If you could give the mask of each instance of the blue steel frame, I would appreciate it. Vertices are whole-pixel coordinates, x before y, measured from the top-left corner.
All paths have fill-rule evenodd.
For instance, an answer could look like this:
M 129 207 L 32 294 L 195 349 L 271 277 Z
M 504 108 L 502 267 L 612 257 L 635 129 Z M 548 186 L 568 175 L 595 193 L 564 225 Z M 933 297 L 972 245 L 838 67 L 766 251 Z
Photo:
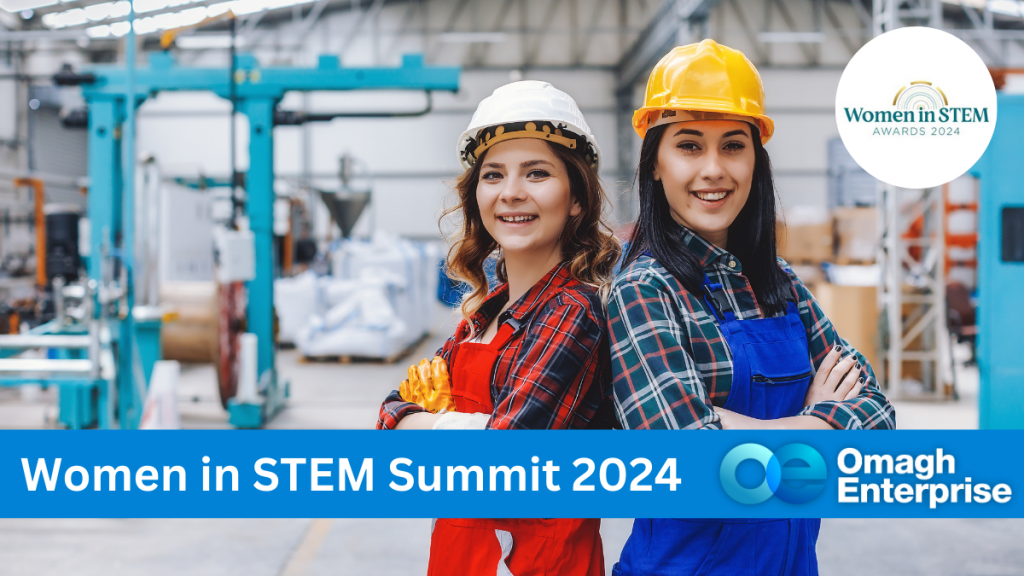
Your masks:
M 280 408 L 285 394 L 278 388 L 274 363 L 273 318 L 273 118 L 274 110 L 286 92 L 382 89 L 458 91 L 460 68 L 424 66 L 422 55 L 405 55 L 399 68 L 341 68 L 338 56 L 320 55 L 317 68 L 261 67 L 253 55 L 239 53 L 236 57 L 235 96 L 239 111 L 248 116 L 250 127 L 250 165 L 247 177 L 247 213 L 255 238 L 256 278 L 248 284 L 247 329 L 258 336 L 258 368 L 264 401 L 259 404 L 243 405 L 234 403 L 229 406 L 231 424 L 249 429 L 260 426 Z M 95 82 L 81 86 L 89 111 L 89 166 L 90 186 L 88 214 L 91 221 L 91 253 L 89 277 L 101 282 L 99 265 L 102 247 L 119 247 L 122 261 L 130 267 L 133 263 L 131 236 L 133 207 L 124 192 L 121 127 L 127 119 L 128 92 L 134 93 L 134 108 L 148 97 L 162 91 L 210 91 L 226 99 L 231 95 L 226 69 L 177 67 L 169 53 L 151 54 L 148 68 L 127 69 L 113 66 L 94 66 L 83 71 L 95 74 Z M 133 402 L 119 402 L 119 417 L 136 424 L 141 414 L 141 398 L 135 403 L 138 388 L 132 381 L 132 364 L 135 327 L 131 312 L 121 320 L 118 336 L 118 395 L 133 398 Z M 129 292 L 129 307 L 134 303 Z
M 59 395 L 58 421 L 69 429 L 80 429 L 95 426 L 101 429 L 111 428 L 111 413 L 108 409 L 110 382 L 102 378 L 98 379 L 53 375 L 45 377 L 0 377 L 0 387 L 18 387 L 29 384 L 38 384 L 45 388 L 52 386 L 57 386 Z M 28 331 L 32 335 L 53 334 L 82 334 L 80 331 L 65 332 L 54 320 Z M 77 358 L 83 355 L 80 350 L 55 350 L 57 358 Z M 11 349 L 0 350 L 0 359 L 18 354 L 21 350 Z
M 1024 262 L 1002 262 L 1001 246 L 1003 234 L 1001 216 L 1003 207 L 1024 207 L 1024 189 L 1021 184 L 1020 165 L 1022 135 L 1024 131 L 1024 95 L 998 95 L 998 119 L 992 139 L 984 155 L 970 172 L 980 178 L 978 269 L 978 330 L 977 355 L 981 378 L 979 400 L 980 428 L 985 429 L 1024 429 L 1024 356 L 1021 352 L 1021 330 L 1024 325 Z

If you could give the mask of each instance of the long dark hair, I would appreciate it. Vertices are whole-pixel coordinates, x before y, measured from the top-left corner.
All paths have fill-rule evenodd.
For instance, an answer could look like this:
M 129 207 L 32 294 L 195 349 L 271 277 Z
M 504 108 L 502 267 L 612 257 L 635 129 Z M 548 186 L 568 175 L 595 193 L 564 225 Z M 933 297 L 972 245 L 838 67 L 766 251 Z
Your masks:
M 758 127 L 751 125 L 752 137 L 755 154 L 755 164 L 750 194 L 746 203 L 730 226 L 728 234 L 728 251 L 737 257 L 762 309 L 770 315 L 782 310 L 790 293 L 790 281 L 777 262 L 776 245 L 776 193 L 769 156 L 761 143 Z M 672 218 L 662 182 L 655 180 L 653 174 L 661 141 L 668 125 L 661 125 L 648 130 L 643 141 L 636 179 L 639 191 L 640 214 L 633 230 L 624 266 L 629 264 L 646 252 L 667 269 L 692 294 L 701 294 L 704 274 L 697 255 L 680 242 L 677 223 Z

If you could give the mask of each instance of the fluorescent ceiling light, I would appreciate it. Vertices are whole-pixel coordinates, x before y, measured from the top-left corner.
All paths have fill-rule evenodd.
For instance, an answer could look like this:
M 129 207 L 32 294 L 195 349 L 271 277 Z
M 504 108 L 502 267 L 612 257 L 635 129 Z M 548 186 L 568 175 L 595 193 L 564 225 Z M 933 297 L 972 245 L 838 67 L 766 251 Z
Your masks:
M 757 37 L 764 43 L 823 43 L 825 39 L 824 33 L 820 32 L 760 32 Z
M 202 35 L 180 36 L 176 38 L 175 43 L 178 48 L 183 49 L 226 49 L 230 47 L 231 43 L 231 39 L 230 35 L 221 35 Z M 236 36 L 236 48 L 244 45 L 244 39 Z
M 1022 6 L 1022 3 L 1015 0 L 990 0 L 983 7 L 992 12 L 1011 16 L 1024 17 L 1024 10 Z
M 974 8 L 979 10 L 983 10 L 986 6 L 987 0 L 942 0 L 942 2 L 946 4 L 961 5 Z
M 500 32 L 450 32 L 439 35 L 439 40 L 443 43 L 501 43 L 507 40 L 508 35 Z
M 230 0 L 207 6 L 185 8 L 179 11 L 140 17 L 135 20 L 134 31 L 141 35 L 197 24 L 208 18 L 218 16 L 231 9 L 237 16 L 312 2 L 316 0 Z M 43 25 L 52 30 L 127 16 L 132 4 L 127 0 L 112 2 L 47 14 L 43 18 Z M 137 14 L 180 6 L 185 6 L 202 0 L 132 0 Z M 122 37 L 129 31 L 129 24 L 125 21 L 88 27 L 85 33 L 91 38 Z M 20 0 L 0 0 L 0 5 L 5 2 Z M 229 47 L 226 40 L 223 47 Z
M 0 8 L 8 12 L 13 13 L 55 5 L 58 3 L 57 0 L 0 0 Z

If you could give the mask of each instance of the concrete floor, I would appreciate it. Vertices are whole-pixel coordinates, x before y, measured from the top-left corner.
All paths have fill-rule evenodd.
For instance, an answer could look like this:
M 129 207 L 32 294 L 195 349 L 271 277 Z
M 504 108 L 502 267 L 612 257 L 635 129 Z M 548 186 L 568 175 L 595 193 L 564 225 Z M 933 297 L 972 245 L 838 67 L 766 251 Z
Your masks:
M 69 520 L 0 520 L 0 575 L 50 575 L 107 576 L 144 574 L 153 576 L 187 574 L 191 576 L 243 574 L 247 576 L 390 575 L 424 574 L 428 555 L 430 519 L 360 520 L 345 519 L 183 520 L 149 519 Z M 871 573 L 939 576 L 1024 574 L 1024 520 L 887 520 L 825 519 L 818 547 L 821 574 L 840 576 Z M 274 429 L 370 428 L 374 425 L 380 400 L 403 379 L 407 364 L 432 355 L 444 340 L 439 336 L 428 339 L 410 356 L 395 365 L 374 363 L 336 364 L 302 362 L 296 351 L 281 351 L 277 360 L 282 375 L 291 382 L 292 396 L 286 409 L 267 426 Z M 896 402 L 899 426 L 904 429 L 977 428 L 977 371 L 958 371 L 962 400 L 955 403 Z M 220 407 L 211 366 L 184 366 L 179 384 L 179 407 L 184 428 L 228 428 L 225 413 Z M 54 391 L 29 387 L 21 390 L 0 390 L 0 428 L 52 428 L 56 415 Z M 601 525 L 609 572 L 630 532 L 631 519 L 605 519 Z M 441 321 L 438 334 L 447 334 L 446 322 Z

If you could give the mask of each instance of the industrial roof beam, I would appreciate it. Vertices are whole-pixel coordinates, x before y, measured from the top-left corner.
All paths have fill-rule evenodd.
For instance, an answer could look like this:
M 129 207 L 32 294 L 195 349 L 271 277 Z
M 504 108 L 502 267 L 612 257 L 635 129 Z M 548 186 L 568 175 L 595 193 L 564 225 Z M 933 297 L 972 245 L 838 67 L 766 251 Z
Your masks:
M 767 64 L 769 60 L 769 54 L 766 46 L 761 42 L 746 16 L 743 10 L 739 5 L 737 0 L 729 0 L 729 4 L 738 20 L 752 47 L 756 61 L 760 64 Z M 766 21 L 770 13 L 770 3 L 766 2 L 765 7 Z
M 992 13 L 986 9 L 984 20 L 980 17 L 975 9 L 971 7 L 962 5 L 961 8 L 976 29 L 982 29 L 988 31 L 993 30 L 993 24 Z M 974 42 L 989 59 L 990 63 L 998 65 L 1004 65 L 1003 59 L 991 45 L 987 40 L 975 39 Z
M 493 25 L 489 31 L 496 33 L 501 32 L 504 24 L 510 13 L 512 8 L 518 0 L 504 0 L 499 9 Z M 472 60 L 471 65 L 478 67 L 484 66 L 490 50 L 491 43 L 485 43 L 482 45 L 478 46 L 475 52 L 475 56 Z
M 329 0 L 318 0 L 314 5 L 309 14 L 301 22 L 301 28 L 299 38 L 303 41 L 308 33 L 311 31 L 321 15 Z
M 426 19 L 421 6 L 421 2 L 409 2 L 407 7 L 400 22 L 391 44 L 384 56 L 384 61 L 389 61 L 396 55 L 398 48 L 413 22 L 415 21 L 417 16 Z
M 787 27 L 790 32 L 799 32 L 798 26 L 783 0 L 773 0 Z M 815 66 L 818 62 L 818 58 L 814 50 L 805 43 L 801 42 L 798 45 L 806 60 L 809 66 Z M 820 31 L 820 28 L 816 30 L 814 31 Z
M 458 0 L 452 11 L 444 28 L 442 33 L 437 37 L 433 41 L 426 51 L 426 58 L 427 62 L 433 62 L 440 50 L 441 42 L 441 37 L 445 34 L 454 31 L 457 23 L 462 13 L 468 4 L 468 0 Z
M 861 47 L 851 39 L 842 25 L 839 19 L 830 6 L 830 1 L 826 1 L 823 5 L 824 14 L 831 25 L 835 30 L 841 41 L 847 49 L 852 58 Z M 857 4 L 858 0 L 854 0 L 853 4 Z
M 376 17 L 383 6 L 385 0 L 374 0 L 373 4 L 365 11 L 361 11 L 359 17 L 345 37 L 344 42 L 340 51 L 340 56 L 344 62 L 344 55 L 354 42 L 365 23 L 371 19 Z
M 573 56 L 573 65 L 580 66 L 583 64 L 590 46 L 593 37 L 596 31 L 607 4 L 609 0 L 598 0 L 598 3 L 592 12 L 589 24 L 580 42 L 577 53 Z
M 616 66 L 617 86 L 621 89 L 630 87 L 647 74 L 656 62 L 671 48 L 690 39 L 694 25 L 703 24 L 711 11 L 717 4 L 719 0 L 668 0 L 661 8 Z
M 532 43 L 523 62 L 524 68 L 530 68 L 536 61 L 540 51 L 540 48 L 554 19 L 554 16 L 561 4 L 562 0 L 549 0 L 548 5 L 548 9 L 541 24 L 541 29 Z

